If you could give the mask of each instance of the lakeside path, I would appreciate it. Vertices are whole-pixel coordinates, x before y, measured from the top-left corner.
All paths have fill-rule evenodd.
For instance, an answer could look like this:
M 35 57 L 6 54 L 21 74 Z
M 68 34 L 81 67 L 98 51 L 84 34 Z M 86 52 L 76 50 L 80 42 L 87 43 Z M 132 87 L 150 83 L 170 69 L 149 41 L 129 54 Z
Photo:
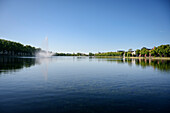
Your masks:
M 170 60 L 170 57 L 125 57 L 127 59 L 151 59 L 164 60 Z M 115 56 L 94 56 L 97 58 L 122 58 L 124 57 Z
M 126 57 L 124 58 L 137 59 L 152 59 L 165 60 L 170 60 L 170 57 Z

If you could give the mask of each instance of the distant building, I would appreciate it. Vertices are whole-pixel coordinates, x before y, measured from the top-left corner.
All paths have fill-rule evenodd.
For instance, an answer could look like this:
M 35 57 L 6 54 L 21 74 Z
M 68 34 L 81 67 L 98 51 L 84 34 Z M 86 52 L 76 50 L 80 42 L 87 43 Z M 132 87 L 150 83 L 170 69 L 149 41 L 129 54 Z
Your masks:
M 136 55 L 136 51 L 131 51 L 132 56 L 133 55 Z

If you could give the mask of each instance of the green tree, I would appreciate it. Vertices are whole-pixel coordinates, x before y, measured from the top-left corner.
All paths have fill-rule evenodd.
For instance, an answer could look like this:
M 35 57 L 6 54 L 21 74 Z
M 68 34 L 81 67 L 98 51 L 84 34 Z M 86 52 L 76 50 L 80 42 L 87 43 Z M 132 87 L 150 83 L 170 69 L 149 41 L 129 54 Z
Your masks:
M 136 51 L 136 55 L 139 56 L 140 52 L 140 50 L 138 48 Z
M 0 49 L 1 53 L 0 54 L 5 55 L 20 55 L 18 56 L 25 55 L 31 55 L 35 54 L 36 51 L 39 51 L 39 48 L 37 49 L 34 47 L 28 45 L 24 46 L 23 44 L 16 42 L 6 40 L 0 39 Z
M 133 49 L 128 49 L 128 52 L 131 52 L 132 50 Z
M 155 49 L 153 49 L 150 51 L 151 55 L 152 56 L 156 57 L 157 55 L 157 53 Z
M 90 52 L 89 55 L 90 56 L 94 56 L 94 54 Z

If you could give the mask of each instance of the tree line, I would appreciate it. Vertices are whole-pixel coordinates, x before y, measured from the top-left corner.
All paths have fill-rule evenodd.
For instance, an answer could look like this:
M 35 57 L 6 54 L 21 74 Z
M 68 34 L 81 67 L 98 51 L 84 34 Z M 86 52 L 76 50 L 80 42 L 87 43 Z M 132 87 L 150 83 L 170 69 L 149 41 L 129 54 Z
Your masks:
M 149 56 L 152 57 L 150 56 L 159 57 L 170 57 L 170 45 L 168 44 L 166 45 L 161 45 L 157 47 L 151 48 L 153 49 L 148 49 L 145 47 L 144 46 L 141 50 L 137 49 L 136 51 L 136 55 L 140 57 L 142 56 L 143 57 Z
M 97 56 L 121 56 L 121 58 L 124 54 L 126 57 L 170 57 L 170 45 L 168 44 L 166 45 L 161 45 L 157 47 L 151 48 L 153 49 L 149 49 L 145 47 L 144 47 L 140 49 L 135 50 L 137 51 L 132 51 L 132 49 L 130 49 L 127 51 L 110 52 L 106 52 L 102 53 L 100 52 L 92 55 Z
M 138 49 L 134 51 L 132 51 L 132 49 L 127 50 L 129 51 L 125 51 L 109 52 L 104 52 L 92 53 L 90 52 L 89 54 L 81 53 L 56 53 L 55 56 L 115 56 L 124 57 L 122 56 L 129 57 L 170 57 L 170 45 L 168 44 L 166 45 L 161 45 L 157 47 L 151 48 L 153 49 L 149 49 L 145 47 L 144 47 L 140 49 Z
M 6 40 L 2 39 L 0 39 L 0 55 L 16 56 L 34 56 L 36 52 L 37 52 L 41 50 L 40 48 L 36 48 L 29 45 L 25 45 L 25 47 L 23 44 L 16 42 Z
M 166 44 L 168 45 L 161 45 L 157 47 L 155 47 L 151 49 L 144 47 L 140 49 L 135 50 L 137 51 L 132 51 L 132 49 L 130 49 L 127 51 L 108 52 L 106 52 L 91 53 L 91 51 L 89 54 L 81 53 L 55 53 L 54 56 L 117 56 L 124 57 L 122 56 L 131 57 L 154 57 L 170 57 L 170 44 Z M 34 56 L 36 52 L 40 51 L 41 50 L 40 48 L 36 48 L 29 45 L 25 45 L 25 47 L 23 44 L 16 42 L 6 40 L 2 39 L 0 39 L 0 55 L 18 56 Z
M 54 56 L 88 56 L 88 54 L 82 53 L 55 53 Z

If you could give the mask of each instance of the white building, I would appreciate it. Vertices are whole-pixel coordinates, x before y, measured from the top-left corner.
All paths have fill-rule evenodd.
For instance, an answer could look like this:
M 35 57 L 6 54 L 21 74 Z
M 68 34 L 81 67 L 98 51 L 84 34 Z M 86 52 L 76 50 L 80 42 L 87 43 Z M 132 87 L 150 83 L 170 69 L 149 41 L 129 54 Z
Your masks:
M 136 55 L 136 51 L 132 51 L 132 55 Z

